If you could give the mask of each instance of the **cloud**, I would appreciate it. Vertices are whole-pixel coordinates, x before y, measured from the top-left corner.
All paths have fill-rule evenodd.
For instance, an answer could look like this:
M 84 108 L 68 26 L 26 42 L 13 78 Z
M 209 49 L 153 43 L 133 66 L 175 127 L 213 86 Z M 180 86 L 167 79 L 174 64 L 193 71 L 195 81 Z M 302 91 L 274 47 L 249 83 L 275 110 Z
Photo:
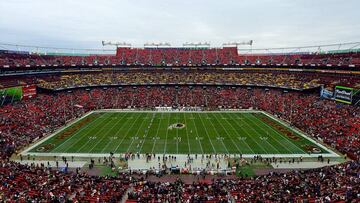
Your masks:
M 360 32 L 360 14 L 357 10 L 360 6 L 360 1 L 354 0 L 343 1 L 339 0 L 253 0 L 245 1 L 225 0 L 221 1 L 213 0 L 184 0 L 180 1 L 154 0 L 139 0 L 135 1 L 127 0 L 35 0 L 5 0 L 0 2 L 0 37 L 2 42 L 38 45 L 65 46 L 99 48 L 102 40 L 126 41 L 138 46 L 151 41 L 165 41 L 178 46 L 187 41 L 205 42 L 210 41 L 213 46 L 219 46 L 224 42 L 239 40 L 242 41 L 254 39 L 254 47 L 272 47 L 344 42 L 359 40 Z

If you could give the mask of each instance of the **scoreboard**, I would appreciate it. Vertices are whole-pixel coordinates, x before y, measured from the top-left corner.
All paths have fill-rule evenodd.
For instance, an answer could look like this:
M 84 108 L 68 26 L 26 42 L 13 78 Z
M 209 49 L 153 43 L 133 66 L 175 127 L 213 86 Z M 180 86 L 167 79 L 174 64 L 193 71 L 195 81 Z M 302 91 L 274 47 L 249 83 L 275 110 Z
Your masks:
M 348 87 L 340 86 L 336 86 L 334 94 L 334 97 L 336 101 L 348 104 L 351 104 L 360 106 L 360 89 L 357 89 Z
M 339 102 L 350 104 L 352 104 L 353 94 L 353 90 L 355 89 L 351 88 L 342 86 L 336 86 L 334 96 L 335 96 L 335 100 Z

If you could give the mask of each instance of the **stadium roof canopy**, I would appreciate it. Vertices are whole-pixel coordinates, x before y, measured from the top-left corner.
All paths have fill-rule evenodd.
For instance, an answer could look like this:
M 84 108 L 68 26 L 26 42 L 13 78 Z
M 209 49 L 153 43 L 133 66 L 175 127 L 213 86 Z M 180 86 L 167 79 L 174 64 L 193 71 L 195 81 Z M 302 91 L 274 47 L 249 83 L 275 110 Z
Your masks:
M 312 45 L 306 46 L 280 47 L 266 48 L 260 48 L 252 47 L 252 40 L 251 44 L 241 43 L 238 44 L 234 43 L 224 43 L 222 47 L 211 47 L 209 43 L 184 43 L 182 47 L 172 47 L 170 43 L 145 43 L 143 47 L 134 47 L 129 44 L 125 47 L 126 46 L 114 46 L 114 48 L 88 48 L 84 49 L 74 48 L 52 47 L 48 47 L 32 45 L 25 45 L 6 43 L 0 43 L 0 50 L 4 51 L 22 53 L 32 53 L 48 55 L 72 55 L 77 56 L 100 55 L 115 55 L 117 47 L 123 48 L 142 49 L 146 48 L 159 49 L 207 49 L 214 48 L 216 49 L 232 47 L 237 47 L 239 54 L 256 54 L 254 55 L 262 54 L 266 55 L 275 54 L 290 54 L 313 53 L 339 53 L 360 52 L 360 42 L 338 43 L 334 44 Z M 240 45 L 251 45 L 250 47 L 244 48 Z

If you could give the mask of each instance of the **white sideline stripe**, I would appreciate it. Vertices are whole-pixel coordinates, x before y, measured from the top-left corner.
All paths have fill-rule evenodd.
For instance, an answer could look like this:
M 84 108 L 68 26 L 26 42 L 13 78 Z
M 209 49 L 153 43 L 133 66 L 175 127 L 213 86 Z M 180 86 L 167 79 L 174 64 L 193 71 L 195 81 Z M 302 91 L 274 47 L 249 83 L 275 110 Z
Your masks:
M 274 154 L 242 154 L 243 159 L 244 158 L 252 158 L 255 156 L 260 156 L 264 158 L 274 158 L 272 157 L 279 158 L 297 158 L 301 157 L 306 158 L 316 158 L 321 155 L 324 157 L 334 158 L 335 157 L 339 157 L 328 153 L 325 154 Z M 106 157 L 110 155 L 107 153 L 40 153 L 30 152 L 25 155 L 43 156 L 47 156 L 51 157 L 53 156 L 76 157 L 85 157 L 89 158 L 96 157 Z M 187 158 L 188 154 L 186 154 L 166 154 L 166 156 L 177 156 L 175 157 L 186 156 Z M 125 157 L 125 153 L 116 153 L 118 154 L 114 154 L 114 157 Z M 189 154 L 191 156 L 193 156 L 198 155 L 199 159 L 199 155 L 202 155 L 202 154 Z M 237 157 L 241 156 L 239 155 L 241 154 L 229 154 L 232 156 L 237 155 Z M 210 155 L 214 156 L 214 154 L 204 154 L 204 156 L 206 155 Z M 157 154 L 161 156 L 164 154 Z M 144 154 L 139 154 L 142 155 L 146 155 Z
M 297 133 L 314 144 L 323 149 L 334 156 L 335 157 L 340 157 L 340 155 L 329 149 L 324 146 L 313 139 L 306 135 L 301 131 L 296 128 L 293 127 L 288 124 L 280 119 L 279 119 L 276 117 L 271 115 L 266 112 L 260 112 L 271 118 L 284 125 Z
M 340 157 L 340 155 L 329 149 L 313 139 L 309 137 L 302 132 L 295 128 L 290 126 L 285 122 L 263 111 L 253 110 L 243 110 L 245 109 L 237 110 L 210 111 L 146 111 L 126 109 L 105 109 L 101 110 L 97 110 L 91 111 L 87 113 L 78 119 L 74 120 L 57 130 L 49 136 L 37 141 L 37 142 L 26 149 L 19 154 L 25 155 L 46 156 L 63 156 L 86 157 L 101 157 L 106 156 L 109 154 L 97 153 L 48 153 L 30 152 L 30 151 L 43 143 L 65 129 L 71 125 L 83 119 L 93 113 L 110 112 L 122 112 L 145 113 L 198 113 L 262 113 L 271 118 L 291 129 L 300 135 L 314 144 L 328 152 L 329 153 L 324 154 L 320 153 L 320 154 L 243 154 L 243 158 L 251 158 L 257 155 L 259 155 L 265 158 L 278 157 L 288 158 L 299 157 L 317 157 L 321 155 L 324 157 Z M 114 156 L 120 157 L 121 154 L 117 154 Z M 175 156 L 180 154 L 174 154 Z M 190 155 L 195 155 L 194 153 Z
M 253 115 L 250 115 L 256 119 L 256 120 L 261 121 L 265 124 L 266 127 L 273 131 L 277 134 L 288 143 L 292 146 L 294 146 L 295 148 L 292 147 L 292 150 L 297 149 L 298 149 L 302 152 L 306 153 L 305 151 L 296 145 L 287 138 L 286 135 L 284 135 L 280 133 L 275 129 L 271 126 L 257 117 Z M 288 149 L 289 148 L 285 146 L 277 139 L 273 137 L 275 136 L 271 135 L 272 139 L 276 141 L 278 143 L 285 149 L 291 153 L 292 152 Z M 263 130 L 263 131 L 266 131 L 266 129 L 264 130 L 264 128 L 260 126 L 257 124 L 256 124 L 259 128 Z
M 51 138 L 64 130 L 74 124 L 80 121 L 86 117 L 93 113 L 95 113 L 95 111 L 90 111 L 78 119 L 73 120 L 69 123 L 55 131 L 55 132 L 44 138 L 37 141 L 32 145 L 20 153 L 23 155 L 27 155 L 28 152 L 37 147 Z
M 84 128 L 80 128 L 80 130 L 76 132 L 72 135 L 71 136 L 71 137 L 59 145 L 57 146 L 53 149 L 52 150 L 54 151 L 59 148 L 66 143 L 75 137 L 75 135 L 76 135 L 85 130 L 89 128 L 92 129 L 99 125 L 101 123 L 98 123 L 93 126 L 88 126 Z M 70 146 L 66 147 L 70 149 L 70 148 L 78 143 L 85 135 L 80 135 L 80 139 L 74 143 L 70 143 Z M 94 121 L 99 119 L 103 117 L 105 117 L 106 114 L 103 115 L 98 117 L 89 123 L 89 124 L 94 122 Z

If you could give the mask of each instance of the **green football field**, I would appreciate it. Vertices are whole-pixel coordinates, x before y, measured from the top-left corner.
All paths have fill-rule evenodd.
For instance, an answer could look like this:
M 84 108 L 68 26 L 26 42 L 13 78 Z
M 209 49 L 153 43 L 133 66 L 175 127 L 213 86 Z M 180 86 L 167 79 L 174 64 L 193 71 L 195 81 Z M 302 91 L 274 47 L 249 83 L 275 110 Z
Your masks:
M 49 137 L 39 142 L 29 149 L 28 152 L 38 154 L 44 153 L 55 154 L 101 154 L 134 152 L 132 153 L 181 154 L 246 154 L 250 155 L 261 154 L 289 154 L 330 153 L 327 149 L 316 143 L 312 142 L 280 121 L 261 112 L 193 112 L 129 112 L 94 112 L 80 119 Z

